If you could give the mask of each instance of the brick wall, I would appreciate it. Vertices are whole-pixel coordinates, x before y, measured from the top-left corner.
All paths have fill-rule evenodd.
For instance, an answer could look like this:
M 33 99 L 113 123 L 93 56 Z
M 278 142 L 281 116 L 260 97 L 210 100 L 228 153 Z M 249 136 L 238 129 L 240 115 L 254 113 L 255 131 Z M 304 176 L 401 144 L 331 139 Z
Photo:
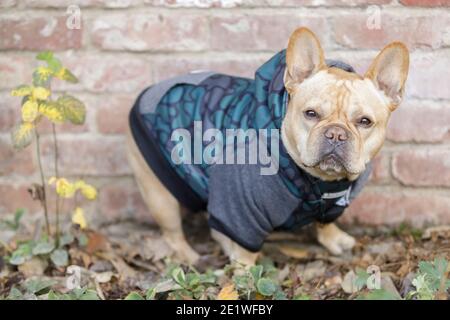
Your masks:
M 53 49 L 80 79 L 80 84 L 54 87 L 60 90 L 66 90 L 80 97 L 88 105 L 88 117 L 85 126 L 64 128 L 60 134 L 61 170 L 67 176 L 82 176 L 100 188 L 99 200 L 90 206 L 91 218 L 147 217 L 124 154 L 124 133 L 128 110 L 139 91 L 153 82 L 193 69 L 211 69 L 238 75 L 251 76 L 257 66 L 286 45 L 289 34 L 301 24 L 310 28 L 320 37 L 328 58 L 340 58 L 354 65 L 362 73 L 380 48 L 392 40 L 403 40 L 411 50 L 411 64 L 406 101 L 394 114 L 385 146 L 377 160 L 371 183 L 352 207 L 346 219 L 356 218 L 365 223 L 396 223 L 406 220 L 415 223 L 450 223 L 450 0 L 130 0 L 0 0 L 0 212 L 10 212 L 18 207 L 26 207 L 33 212 L 39 207 L 29 199 L 25 189 L 30 181 L 39 181 L 32 147 L 17 154 L 10 149 L 9 132 L 18 119 L 19 100 L 9 96 L 9 89 L 30 80 L 30 66 L 34 64 L 35 51 Z M 81 9 L 82 25 L 80 30 L 66 29 L 66 8 L 77 3 Z M 49 136 L 43 135 L 43 157 L 50 160 L 51 141 Z M 379 17 L 380 28 L 372 27 Z

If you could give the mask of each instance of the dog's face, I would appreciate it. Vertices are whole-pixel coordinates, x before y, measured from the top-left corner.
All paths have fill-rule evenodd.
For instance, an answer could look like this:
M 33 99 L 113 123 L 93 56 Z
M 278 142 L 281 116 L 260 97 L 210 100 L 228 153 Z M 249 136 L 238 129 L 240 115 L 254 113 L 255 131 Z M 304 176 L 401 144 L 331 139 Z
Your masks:
M 304 28 L 300 28 L 293 33 L 289 40 L 286 56 L 285 86 L 289 93 L 290 99 L 282 127 L 282 138 L 287 150 L 298 166 L 315 176 L 325 180 L 335 180 L 345 178 L 355 180 L 364 170 L 369 161 L 377 154 L 384 141 L 388 120 L 392 111 L 398 106 L 401 101 L 408 71 L 409 55 L 405 46 L 400 43 L 393 43 L 384 48 L 375 59 L 366 74 L 362 76 L 339 69 L 326 67 L 322 49 L 317 39 L 312 32 Z

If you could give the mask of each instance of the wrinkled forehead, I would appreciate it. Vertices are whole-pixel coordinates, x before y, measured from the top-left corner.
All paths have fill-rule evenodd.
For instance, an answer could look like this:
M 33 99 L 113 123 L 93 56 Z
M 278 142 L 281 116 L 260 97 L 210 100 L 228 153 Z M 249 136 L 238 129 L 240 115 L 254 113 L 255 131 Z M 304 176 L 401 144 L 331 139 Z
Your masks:
M 382 116 L 388 114 L 388 110 L 389 102 L 386 96 L 379 90 L 375 86 L 371 80 L 362 77 L 355 73 L 348 72 L 334 68 L 320 71 L 300 84 L 297 92 L 302 92 L 297 95 L 299 99 L 296 101 L 307 107 L 314 107 L 339 109 L 350 113 L 358 111 L 370 112 L 374 116 Z

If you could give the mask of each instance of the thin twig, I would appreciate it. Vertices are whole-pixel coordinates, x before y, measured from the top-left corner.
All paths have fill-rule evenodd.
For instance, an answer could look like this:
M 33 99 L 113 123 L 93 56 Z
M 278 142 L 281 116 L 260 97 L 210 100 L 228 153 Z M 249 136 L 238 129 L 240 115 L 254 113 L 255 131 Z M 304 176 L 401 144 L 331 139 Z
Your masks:
M 44 173 L 42 165 L 40 149 L 40 137 L 37 129 L 35 127 L 36 145 L 36 150 L 41 180 L 42 186 L 42 196 L 41 203 L 44 209 L 45 218 L 47 233 L 50 237 L 51 236 L 51 232 L 48 214 L 47 200 L 46 195 L 46 185 Z
M 52 129 L 54 148 L 54 161 L 55 175 L 56 179 L 59 179 L 58 158 L 59 157 L 57 140 L 56 131 L 56 127 L 54 123 L 52 123 Z M 60 220 L 59 222 L 60 214 L 60 198 L 57 193 L 56 196 L 56 229 L 55 236 L 57 245 L 59 244 L 60 230 Z

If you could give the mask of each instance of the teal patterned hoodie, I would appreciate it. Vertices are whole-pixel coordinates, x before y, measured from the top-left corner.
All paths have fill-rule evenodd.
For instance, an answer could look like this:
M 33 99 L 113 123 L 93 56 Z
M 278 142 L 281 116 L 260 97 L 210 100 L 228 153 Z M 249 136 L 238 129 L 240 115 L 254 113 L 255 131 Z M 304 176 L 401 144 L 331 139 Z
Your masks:
M 176 174 L 204 203 L 210 214 L 210 223 L 212 227 L 226 234 L 249 250 L 258 250 L 267 234 L 278 228 L 290 228 L 306 224 L 315 220 L 325 222 L 334 220 L 341 214 L 369 175 L 370 168 L 355 182 L 344 180 L 333 182 L 325 182 L 311 176 L 299 168 L 288 154 L 280 139 L 278 159 L 279 169 L 274 177 L 255 177 L 253 165 L 189 164 L 176 164 L 172 161 L 171 154 L 178 142 L 170 139 L 175 129 L 185 129 L 194 137 L 195 121 L 202 121 L 202 133 L 211 128 L 218 129 L 225 135 L 226 129 L 273 129 L 280 130 L 285 113 L 289 97 L 284 85 L 283 77 L 286 66 L 285 59 L 285 49 L 271 58 L 256 71 L 254 79 L 245 78 L 213 73 L 206 75 L 200 82 L 193 84 L 184 80 L 169 80 L 170 85 L 156 84 L 145 91 L 137 101 L 134 109 L 140 124 L 146 134 L 144 138 L 135 138 L 139 140 L 147 139 L 158 146 L 158 151 Z M 332 61 L 328 65 L 337 67 L 353 72 L 351 67 L 340 62 Z M 158 177 L 172 190 L 171 179 L 164 179 L 158 168 L 153 168 Z M 337 199 L 323 197 L 324 193 L 340 195 Z M 158 99 L 145 99 L 147 95 L 153 95 L 157 92 Z M 258 224 L 254 235 L 248 230 Z M 204 142 L 196 147 L 205 148 L 209 142 Z M 262 195 L 254 195 L 256 189 L 265 196 L 257 200 Z M 259 181 L 258 188 L 254 186 L 255 180 Z M 189 203 L 185 203 L 178 197 L 185 206 L 190 207 Z M 275 183 L 278 194 L 274 196 Z M 192 145 L 192 155 L 196 152 Z M 234 194 L 239 188 L 240 194 Z M 275 204 L 276 208 L 268 210 Z M 249 236 L 243 237 L 242 232 Z M 248 193 L 249 188 L 254 191 Z

